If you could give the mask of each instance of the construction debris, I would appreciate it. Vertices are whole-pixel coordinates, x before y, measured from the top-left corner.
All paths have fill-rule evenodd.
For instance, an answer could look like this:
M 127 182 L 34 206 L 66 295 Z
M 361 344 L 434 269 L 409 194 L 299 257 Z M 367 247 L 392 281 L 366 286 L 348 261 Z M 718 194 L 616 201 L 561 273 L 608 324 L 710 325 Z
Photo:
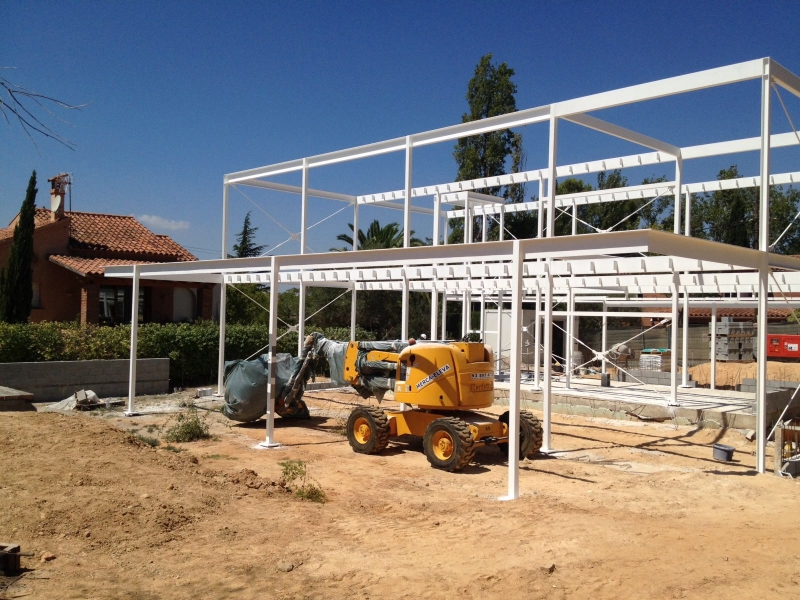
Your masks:
M 95 392 L 91 390 L 79 390 L 74 394 L 58 403 L 52 404 L 42 409 L 42 412 L 55 412 L 67 410 L 86 410 L 106 405 L 99 398 Z

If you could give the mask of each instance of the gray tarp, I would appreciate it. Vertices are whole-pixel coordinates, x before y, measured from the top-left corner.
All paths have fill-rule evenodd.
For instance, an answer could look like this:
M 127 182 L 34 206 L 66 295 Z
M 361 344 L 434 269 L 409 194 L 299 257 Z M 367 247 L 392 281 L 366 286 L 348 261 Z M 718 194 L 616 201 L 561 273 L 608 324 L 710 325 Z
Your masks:
M 352 386 L 365 398 L 374 396 L 380 401 L 386 391 L 393 389 L 396 372 L 396 363 L 388 361 L 367 361 L 367 354 L 372 350 L 399 353 L 408 346 L 408 342 L 396 340 L 379 342 L 359 342 L 356 363 L 356 369 L 359 375 L 358 384 Z M 320 334 L 313 334 L 315 352 L 324 355 L 328 359 L 331 379 L 338 385 L 345 385 L 349 383 L 344 377 L 344 365 L 348 342 L 329 341 Z
M 266 414 L 267 396 L 267 388 L 269 381 L 269 354 L 264 354 L 253 360 L 249 361 L 239 360 L 225 362 L 225 404 L 222 410 L 223 414 L 230 419 L 242 422 L 254 421 Z M 294 372 L 296 360 L 289 353 L 280 353 L 275 356 L 276 364 L 276 386 L 279 392 L 278 398 Z

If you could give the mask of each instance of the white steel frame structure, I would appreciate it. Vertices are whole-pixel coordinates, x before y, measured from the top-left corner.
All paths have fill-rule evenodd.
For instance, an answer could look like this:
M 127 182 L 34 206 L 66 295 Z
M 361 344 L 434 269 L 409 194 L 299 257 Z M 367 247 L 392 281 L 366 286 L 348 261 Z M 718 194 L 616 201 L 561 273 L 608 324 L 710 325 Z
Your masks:
M 403 292 L 402 338 L 408 338 L 408 293 L 431 293 L 431 338 L 436 338 L 440 304 L 444 316 L 448 301 L 476 302 L 511 303 L 510 378 L 510 427 L 513 432 L 519 425 L 523 302 L 536 302 L 538 319 L 544 324 L 542 341 L 536 326 L 536 371 L 541 341 L 544 451 L 551 452 L 551 367 L 553 304 L 567 300 L 567 324 L 579 314 L 574 302 L 602 302 L 604 323 L 608 306 L 628 304 L 631 294 L 667 293 L 673 323 L 677 323 L 680 302 L 687 320 L 689 305 L 712 302 L 707 295 L 733 295 L 713 305 L 739 305 L 742 292 L 758 299 L 758 348 L 766 348 L 768 296 L 800 291 L 800 259 L 771 253 L 769 235 L 769 186 L 760 186 L 759 249 L 752 250 L 689 237 L 692 193 L 739 187 L 756 187 L 764 180 L 773 185 L 800 182 L 800 172 L 770 173 L 770 148 L 800 145 L 797 132 L 771 133 L 772 91 L 781 88 L 800 98 L 800 79 L 769 57 L 569 100 L 496 117 L 226 175 L 224 179 L 222 214 L 222 257 L 228 248 L 229 189 L 246 186 L 296 193 L 300 198 L 300 254 L 105 268 L 107 275 L 132 278 L 135 287 L 142 278 L 221 283 L 219 377 L 219 392 L 223 389 L 226 285 L 246 282 L 300 287 L 300 320 L 293 328 L 303 343 L 305 320 L 304 291 L 308 285 L 350 289 L 354 299 L 359 290 L 389 289 Z M 750 80 L 761 81 L 761 136 L 682 148 L 589 116 L 593 111 Z M 534 123 L 549 123 L 548 163 L 539 169 L 488 178 L 413 187 L 414 149 L 479 134 Z M 403 211 L 404 249 L 359 251 L 355 234 L 352 252 L 307 253 L 309 196 L 352 204 L 354 232 L 358 231 L 358 207 L 374 204 Z M 661 196 L 675 196 L 675 232 L 644 230 L 575 235 L 576 205 Z M 404 152 L 404 189 L 363 195 L 349 195 L 310 188 L 311 169 L 394 152 Z M 646 147 L 646 153 L 570 165 L 558 165 L 558 122 L 567 121 Z M 658 163 L 674 165 L 674 181 L 560 196 L 555 194 L 557 178 Z M 685 182 L 683 161 L 742 152 L 759 152 L 759 176 L 723 181 Z M 438 245 L 449 218 L 465 218 L 465 241 L 471 241 L 471 224 L 475 216 L 499 221 L 501 241 Z M 765 472 L 766 422 L 766 353 L 758 352 L 757 404 L 757 472 Z M 536 239 L 503 240 L 505 213 L 522 210 L 538 210 L 539 235 Z M 540 200 L 510 205 L 474 190 L 522 182 L 538 183 Z M 433 246 L 410 247 L 411 212 L 433 216 Z M 517 438 L 511 435 L 507 499 L 519 497 Z M 573 235 L 553 237 L 556 213 L 573 208 Z M 278 294 L 270 294 L 270 353 L 276 348 Z M 131 378 L 128 411 L 134 412 L 136 333 L 134 324 L 131 342 Z M 274 445 L 274 398 L 270 388 L 265 446 Z M 293 172 L 302 174 L 300 187 L 269 181 L 271 177 Z M 677 360 L 673 360 L 670 403 L 677 402 Z M 432 196 L 434 209 L 413 205 L 413 199 Z M 595 356 L 605 364 L 609 359 L 605 342 Z M 678 348 L 677 327 L 672 327 L 672 348 Z M 354 332 L 357 319 L 354 300 L 350 326 Z M 573 367 L 567 350 L 567 386 Z M 138 295 L 132 294 L 134 316 Z M 682 232 L 682 208 L 686 224 Z

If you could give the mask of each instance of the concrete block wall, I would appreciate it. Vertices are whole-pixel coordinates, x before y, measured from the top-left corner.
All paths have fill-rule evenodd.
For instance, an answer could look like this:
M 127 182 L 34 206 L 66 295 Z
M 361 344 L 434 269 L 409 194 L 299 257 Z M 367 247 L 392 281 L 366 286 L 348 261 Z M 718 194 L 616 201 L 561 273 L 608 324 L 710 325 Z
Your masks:
M 22 363 L 0 363 L 0 385 L 32 393 L 34 402 L 61 401 L 80 389 L 92 389 L 99 397 L 128 396 L 129 361 L 125 359 L 110 360 L 64 361 Z M 136 395 L 168 393 L 169 389 L 169 358 L 151 358 L 137 360 Z
M 618 343 L 624 343 L 634 351 L 637 360 L 643 348 L 668 348 L 670 344 L 668 331 L 664 328 L 654 329 L 631 340 L 635 336 L 647 328 L 635 327 L 620 329 L 609 329 L 607 333 L 607 343 L 609 348 Z M 689 325 L 688 347 L 689 367 L 710 361 L 710 344 L 707 325 Z M 601 349 L 602 333 L 596 330 L 587 330 L 581 329 L 579 334 L 582 341 L 591 347 L 599 351 Z M 683 365 L 682 350 L 682 328 L 679 327 L 677 356 L 679 365 Z
M 647 328 L 641 327 L 631 327 L 622 329 L 608 329 L 607 334 L 608 346 L 623 342 L 635 351 L 637 360 L 643 347 L 654 348 L 668 348 L 670 344 L 667 329 L 661 328 L 650 330 L 630 341 L 627 341 Z M 689 325 L 688 348 L 689 367 L 710 361 L 710 347 L 709 328 L 708 324 Z M 601 349 L 601 331 L 581 328 L 579 332 L 580 339 L 590 347 L 598 351 Z M 768 328 L 768 333 L 800 334 L 800 326 L 796 323 L 769 323 Z M 682 348 L 682 327 L 679 327 L 677 356 L 679 365 L 683 365 Z M 584 355 L 588 356 L 588 350 L 581 346 Z M 754 339 L 754 351 L 757 350 Z
M 793 393 L 800 383 L 800 382 L 796 382 L 780 380 L 767 380 L 767 387 L 768 391 L 777 390 L 791 390 Z M 752 393 L 756 393 L 756 379 L 745 378 L 737 389 L 739 391 Z
M 621 381 L 635 382 L 638 380 L 650 384 L 666 386 L 671 386 L 671 375 L 669 371 L 658 371 L 642 370 L 631 368 L 626 368 L 627 374 L 618 370 L 616 380 Z M 692 380 L 690 374 L 688 382 L 688 387 L 696 387 L 696 382 Z M 682 384 L 682 376 L 679 372 L 678 377 L 678 385 Z

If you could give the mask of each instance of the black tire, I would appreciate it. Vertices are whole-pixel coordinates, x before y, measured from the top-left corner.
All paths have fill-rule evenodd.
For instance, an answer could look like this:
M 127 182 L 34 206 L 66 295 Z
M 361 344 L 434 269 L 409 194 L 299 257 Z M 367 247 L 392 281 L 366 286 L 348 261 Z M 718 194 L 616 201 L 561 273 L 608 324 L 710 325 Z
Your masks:
M 388 418 L 382 409 L 371 407 L 356 407 L 351 413 L 347 422 L 347 438 L 354 451 L 358 453 L 369 454 L 378 453 L 388 446 L 390 430 Z
M 452 417 L 444 417 L 435 420 L 428 425 L 423 438 L 423 450 L 431 466 L 452 472 L 457 471 L 468 465 L 474 457 L 474 440 L 467 424 L 462 420 Z
M 520 431 L 519 454 L 520 460 L 533 457 L 540 451 L 543 441 L 543 434 L 541 424 L 537 417 L 526 411 L 520 411 Z M 507 457 L 509 450 L 509 443 L 498 443 L 497 446 Z M 499 420 L 508 426 L 509 420 L 509 412 L 507 411 L 500 416 Z

